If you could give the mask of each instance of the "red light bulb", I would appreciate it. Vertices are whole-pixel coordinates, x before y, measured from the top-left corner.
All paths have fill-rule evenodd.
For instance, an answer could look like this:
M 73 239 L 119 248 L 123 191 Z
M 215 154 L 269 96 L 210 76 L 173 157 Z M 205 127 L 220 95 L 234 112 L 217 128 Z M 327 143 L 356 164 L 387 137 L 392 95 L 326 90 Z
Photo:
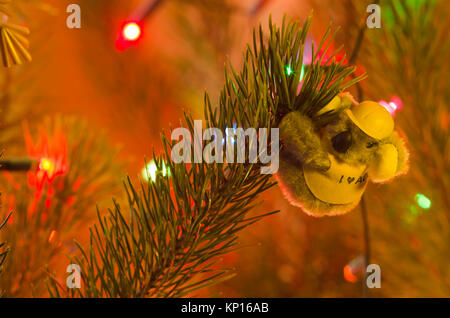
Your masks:
M 127 23 L 123 29 L 123 34 L 124 38 L 130 41 L 134 41 L 138 39 L 141 33 L 141 30 L 138 24 L 133 22 L 129 22 L 131 23 Z
M 135 44 L 139 41 L 142 36 L 142 29 L 140 24 L 136 21 L 126 21 L 122 26 L 117 38 L 116 43 L 116 47 L 118 50 L 122 50 L 126 49 Z

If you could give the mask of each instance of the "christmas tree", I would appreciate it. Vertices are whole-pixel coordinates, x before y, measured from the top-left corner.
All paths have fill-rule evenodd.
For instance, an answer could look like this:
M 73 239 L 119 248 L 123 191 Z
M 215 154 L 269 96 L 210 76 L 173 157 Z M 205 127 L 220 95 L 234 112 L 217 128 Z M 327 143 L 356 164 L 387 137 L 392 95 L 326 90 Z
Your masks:
M 448 49 L 448 4 L 444 1 L 399 0 L 361 1 L 255 1 L 250 4 L 236 1 L 108 1 L 104 3 L 81 0 L 81 28 L 68 29 L 65 4 L 50 1 L 1 1 L 0 12 L 9 15 L 1 23 L 3 59 L 0 138 L 3 149 L 0 184 L 2 199 L 0 235 L 0 294 L 9 297 L 173 297 L 189 296 L 262 297 L 446 297 L 450 296 L 449 249 L 448 154 Z M 171 154 L 177 143 L 170 138 L 173 129 L 182 126 L 195 136 L 196 120 L 203 119 L 203 128 L 219 128 L 226 142 L 228 128 L 278 128 L 288 113 L 298 112 L 324 127 L 336 113 L 322 112 L 343 90 L 351 93 L 357 101 L 374 100 L 395 116 L 395 126 L 410 152 L 410 171 L 389 184 L 368 184 L 361 204 L 342 216 L 312 218 L 285 199 L 272 174 L 261 174 L 261 163 L 175 163 Z M 377 264 L 381 270 L 381 288 L 368 289 L 365 276 L 368 264 Z M 66 266 L 77 263 L 81 269 L 81 288 L 68 288 Z M 372 3 L 379 6 L 380 28 L 375 26 Z

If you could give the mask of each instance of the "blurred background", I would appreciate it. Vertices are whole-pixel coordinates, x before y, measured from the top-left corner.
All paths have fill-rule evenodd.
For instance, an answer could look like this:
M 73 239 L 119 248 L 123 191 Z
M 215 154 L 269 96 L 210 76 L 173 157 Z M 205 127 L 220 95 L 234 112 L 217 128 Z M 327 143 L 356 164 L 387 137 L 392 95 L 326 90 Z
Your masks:
M 203 94 L 206 89 L 215 103 L 223 84 L 224 63 L 229 59 L 238 70 L 246 43 L 251 41 L 252 31 L 260 22 L 266 28 L 269 15 L 280 26 L 283 15 L 303 22 L 313 9 L 313 19 L 310 40 L 317 43 L 330 23 L 341 28 L 335 40 L 334 48 L 343 45 L 349 59 L 361 29 L 365 31 L 355 63 L 358 73 L 367 72 L 368 76 L 361 84 L 361 91 L 367 99 L 382 101 L 393 109 L 397 127 L 406 138 L 411 154 L 410 173 L 386 185 L 369 185 L 365 195 L 367 207 L 372 262 L 381 266 L 381 288 L 369 291 L 373 297 L 450 297 L 449 114 L 449 2 L 444 0 L 380 0 L 381 28 L 365 29 L 368 4 L 375 1 L 337 0 L 235 0 L 159 0 L 144 17 L 138 42 L 124 49 L 118 46 L 118 38 L 125 23 L 141 5 L 155 1 L 137 0 L 77 0 L 16 0 L 11 5 L 11 22 L 28 26 L 31 32 L 29 39 L 32 62 L 3 69 L 0 74 L 0 145 L 3 159 L 29 156 L 40 160 L 37 168 L 26 173 L 2 171 L 0 175 L 1 202 L 0 221 L 14 210 L 0 236 L 0 241 L 7 241 L 11 249 L 0 277 L 0 288 L 7 297 L 47 296 L 44 282 L 47 265 L 63 274 L 68 263 L 66 255 L 75 251 L 74 238 L 83 243 L 88 239 L 89 227 L 96 218 L 96 203 L 102 210 L 109 206 L 112 197 L 123 200 L 122 182 L 127 174 L 136 180 L 144 168 L 144 159 L 161 150 L 160 133 L 172 126 L 177 127 L 184 110 L 190 110 L 196 119 L 203 119 Z M 263 202 L 252 213 L 280 209 L 280 213 L 269 217 L 242 232 L 240 238 L 242 248 L 222 259 L 218 266 L 234 267 L 238 276 L 198 292 L 204 297 L 361 297 L 363 293 L 361 260 L 364 255 L 363 223 L 359 207 L 344 216 L 319 218 L 309 217 L 284 199 L 277 186 L 262 195 Z M 81 7 L 81 29 L 66 28 L 67 6 L 75 2 Z M 356 88 L 350 90 L 357 97 Z

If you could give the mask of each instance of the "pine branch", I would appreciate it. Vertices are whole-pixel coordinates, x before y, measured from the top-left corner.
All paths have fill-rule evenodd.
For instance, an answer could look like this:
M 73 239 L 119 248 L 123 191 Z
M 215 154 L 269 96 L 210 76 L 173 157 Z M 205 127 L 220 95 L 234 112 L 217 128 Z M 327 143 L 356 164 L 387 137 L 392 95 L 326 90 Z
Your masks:
M 1 242 L 3 243 L 0 243 L 0 275 L 2 271 L 2 266 L 4 262 L 9 251 L 9 248 L 4 246 L 7 244 L 5 242 Z M 3 222 L 0 225 L 0 230 L 5 226 L 12 213 L 13 212 L 10 212 Z M 2 297 L 3 293 L 2 289 L 1 291 L 0 289 L 0 297 Z
M 75 118 L 57 116 L 45 120 L 40 130 L 40 138 L 31 138 L 31 135 L 37 136 L 36 129 L 32 126 L 30 134 L 25 134 L 28 146 L 29 156 L 39 161 L 27 174 L 19 173 L 6 173 L 0 181 L 1 187 L 4 191 L 2 198 L 3 208 L 14 211 L 7 230 L 0 241 L 6 240 L 10 246 L 11 250 L 4 264 L 3 273 L 0 278 L 0 285 L 7 297 L 17 297 L 44 296 L 46 291 L 44 280 L 47 276 L 43 271 L 44 266 L 56 264 L 66 251 L 75 248 L 72 242 L 75 235 L 93 219 L 94 204 L 106 199 L 117 192 L 120 168 L 114 156 L 114 150 L 108 145 L 104 136 L 88 132 L 87 125 Z M 41 166 L 43 157 L 48 160 L 50 167 L 47 171 Z
M 5 248 L 7 249 L 1 250 L 0 251 L 0 274 L 1 272 L 1 267 L 5 259 L 7 254 L 8 254 L 9 249 Z M 5 226 L 12 213 L 13 212 L 10 212 L 3 222 L 0 225 L 0 230 Z M 4 248 L 6 243 L 4 242 L 2 243 L 0 243 L 0 249 Z
M 6 242 L 0 242 L 0 275 L 2 271 L 2 266 L 4 262 L 9 251 L 9 249 L 10 248 L 6 247 L 5 248 Z M 13 212 L 10 212 L 2 223 L 0 223 L 0 231 L 5 226 L 12 213 Z M 0 297 L 2 297 L 4 292 L 0 289 Z M 1 153 L 0 155 L 1 157 Z
M 260 173 L 260 160 L 250 164 L 246 153 L 246 163 L 209 163 L 175 164 L 171 158 L 171 149 L 177 144 L 162 133 L 164 151 L 162 155 L 153 155 L 158 171 L 155 182 L 141 182 L 137 188 L 129 179 L 124 183 L 129 203 L 125 211 L 116 201 L 107 218 L 98 215 L 98 223 L 91 228 L 90 245 L 86 248 L 79 245 L 81 255 L 73 258 L 72 262 L 80 264 L 83 282 L 83 288 L 61 291 L 55 278 L 50 280 L 48 285 L 51 296 L 93 297 L 180 297 L 191 293 L 200 288 L 230 277 L 230 269 L 215 270 L 216 258 L 237 248 L 238 232 L 276 211 L 249 218 L 245 216 L 257 203 L 258 196 L 275 184 L 270 175 Z M 269 36 L 266 40 L 261 27 L 253 33 L 253 45 L 245 50 L 242 71 L 236 72 L 230 64 L 225 70 L 225 81 L 217 108 L 213 108 L 209 97 L 206 93 L 204 109 L 206 128 L 218 127 L 224 133 L 227 127 L 268 128 L 276 127 L 284 114 L 294 110 L 313 116 L 339 92 L 361 78 L 344 82 L 355 69 L 335 62 L 333 55 L 327 62 L 318 57 L 318 52 L 326 49 L 333 36 L 329 37 L 330 27 L 317 50 L 313 52 L 313 62 L 306 70 L 303 85 L 298 93 L 305 41 L 311 21 L 310 16 L 302 27 L 296 22 L 283 21 L 282 28 L 277 28 L 269 19 Z M 194 136 L 194 121 L 190 113 L 184 113 L 185 125 Z M 171 173 L 163 175 L 164 166 Z M 293 72 L 286 72 L 288 66 Z

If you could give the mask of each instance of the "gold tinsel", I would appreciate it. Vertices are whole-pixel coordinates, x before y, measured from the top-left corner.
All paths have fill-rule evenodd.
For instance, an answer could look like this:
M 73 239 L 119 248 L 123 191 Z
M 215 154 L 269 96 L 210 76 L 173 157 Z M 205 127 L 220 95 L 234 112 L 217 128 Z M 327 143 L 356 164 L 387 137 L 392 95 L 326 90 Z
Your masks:
M 0 43 L 1 53 L 3 65 L 9 68 L 12 64 L 19 65 L 27 61 L 31 61 L 31 56 L 27 49 L 29 44 L 29 43 L 26 37 L 29 33 L 29 29 L 23 26 L 6 23 L 2 23 L 0 26 L 0 36 L 1 34 Z
M 26 37 L 29 33 L 29 29 L 23 26 L 7 23 L 7 20 L 10 15 L 6 5 L 10 3 L 10 0 L 0 0 L 0 16 L 3 16 L 3 20 L 0 24 L 0 48 L 3 65 L 6 67 L 10 67 L 12 65 L 19 65 L 26 61 L 31 61 L 31 56 L 27 49 L 29 44 L 29 43 Z

